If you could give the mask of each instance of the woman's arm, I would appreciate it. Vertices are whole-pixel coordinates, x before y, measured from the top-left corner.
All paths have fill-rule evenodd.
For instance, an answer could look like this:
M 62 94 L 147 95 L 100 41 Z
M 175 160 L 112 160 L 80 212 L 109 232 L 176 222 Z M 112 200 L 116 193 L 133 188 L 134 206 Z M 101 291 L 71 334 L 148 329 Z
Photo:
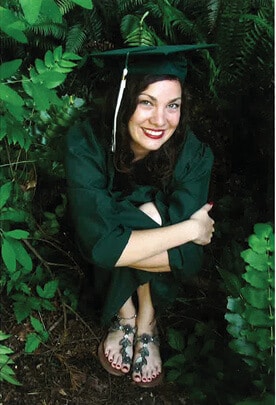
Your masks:
M 127 244 L 115 266 L 120 267 L 125 266 L 139 268 L 146 271 L 170 271 L 167 251 L 172 248 L 182 245 L 188 242 L 193 242 L 200 245 L 205 245 L 210 243 L 213 230 L 214 221 L 209 217 L 208 213 L 213 206 L 209 204 L 206 204 L 194 214 L 188 220 L 172 225 L 155 229 L 132 231 Z

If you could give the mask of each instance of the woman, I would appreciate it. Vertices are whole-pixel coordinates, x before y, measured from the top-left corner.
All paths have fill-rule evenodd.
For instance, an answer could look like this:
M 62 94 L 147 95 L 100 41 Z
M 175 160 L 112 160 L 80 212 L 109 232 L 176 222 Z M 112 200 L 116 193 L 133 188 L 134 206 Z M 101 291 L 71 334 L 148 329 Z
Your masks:
M 201 143 L 187 127 L 187 102 L 183 85 L 186 64 L 177 61 L 179 50 L 171 56 L 142 53 L 138 47 L 139 57 L 133 57 L 135 69 L 129 75 L 120 107 L 114 109 L 120 112 L 116 117 L 112 153 L 109 148 L 111 128 L 108 132 L 99 120 L 89 120 L 70 129 L 67 139 L 67 157 L 66 162 L 69 200 L 79 247 L 86 260 L 93 264 L 96 291 L 102 294 L 102 319 L 108 330 L 99 347 L 98 353 L 102 366 L 113 375 L 124 375 L 130 372 L 134 382 L 141 387 L 150 387 L 160 384 L 163 375 L 156 318 L 156 312 L 170 303 L 177 297 L 179 282 L 199 271 L 202 255 L 202 245 L 210 244 L 215 222 L 208 216 L 213 204 L 206 204 L 213 157 L 209 147 Z M 131 59 L 128 53 L 128 68 L 131 67 Z

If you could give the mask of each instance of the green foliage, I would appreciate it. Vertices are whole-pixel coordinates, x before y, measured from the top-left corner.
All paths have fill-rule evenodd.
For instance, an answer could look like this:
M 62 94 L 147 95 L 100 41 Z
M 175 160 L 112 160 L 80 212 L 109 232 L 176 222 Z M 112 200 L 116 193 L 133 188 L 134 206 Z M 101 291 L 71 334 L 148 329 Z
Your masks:
M 13 354 L 13 350 L 8 347 L 4 345 L 0 345 L 0 382 L 6 381 L 7 382 L 11 384 L 19 386 L 21 385 L 15 377 L 15 373 L 11 367 L 9 366 L 15 363 L 14 362 L 9 356 Z M 0 341 L 2 341 L 7 339 L 12 336 L 4 333 L 0 330 Z
M 232 394 L 227 387 L 229 385 L 227 368 L 234 370 L 239 367 L 236 359 L 232 357 L 224 350 L 222 350 L 222 342 L 220 342 L 215 332 L 215 323 L 211 321 L 207 323 L 196 323 L 193 331 L 188 334 L 185 331 L 173 329 L 168 329 L 168 342 L 170 346 L 176 353 L 163 364 L 168 370 L 166 377 L 168 381 L 174 382 L 185 388 L 189 393 L 189 397 L 197 403 L 217 403 L 217 398 L 223 398 L 226 404 L 232 404 L 235 397 L 235 393 Z M 231 376 L 233 385 L 236 378 L 235 374 Z
M 240 297 L 235 298 L 231 297 L 228 298 L 227 312 L 225 318 L 228 322 L 227 329 L 233 339 L 230 343 L 231 349 L 238 353 L 248 365 L 253 375 L 256 376 L 254 383 L 262 393 L 269 391 L 273 384 L 274 338 L 274 287 L 274 236 L 272 226 L 268 224 L 255 224 L 254 233 L 248 238 L 249 249 L 242 251 L 241 256 L 246 263 L 245 272 L 242 277 L 245 282 L 244 286 L 240 289 Z
M 33 54 L 33 59 L 29 65 L 20 58 L 9 59 L 0 65 L 0 148 L 1 152 L 0 165 L 0 240 L 2 261 L 0 265 L 0 287 L 1 293 L 13 308 L 15 320 L 19 323 L 29 323 L 31 331 L 26 336 L 25 353 L 33 353 L 41 343 L 46 343 L 50 336 L 43 322 L 44 311 L 54 311 L 65 301 L 76 308 L 77 300 L 72 288 L 53 273 L 50 264 L 41 255 L 45 250 L 43 244 L 59 232 L 67 201 L 64 195 L 60 197 L 62 201 L 55 207 L 54 212 L 46 211 L 42 212 L 39 225 L 32 206 L 32 199 L 38 183 L 37 169 L 39 165 L 47 172 L 61 176 L 63 175 L 62 163 L 63 157 L 61 153 L 64 135 L 68 127 L 77 119 L 84 104 L 83 100 L 62 93 L 61 89 L 64 85 L 68 76 L 82 58 L 71 52 L 63 52 L 61 44 L 46 51 L 42 59 Z M 14 41 L 25 43 L 29 42 L 29 30 L 35 30 L 41 23 L 56 26 L 61 23 L 63 17 L 55 0 L 38 0 L 31 6 L 28 0 L 15 1 L 16 6 L 9 9 L 7 5 L 0 8 L 1 17 L 0 28 L 4 36 L 9 37 Z M 0 357 L 0 381 L 18 384 L 10 365 L 14 362 L 7 356 L 13 352 L 2 345 Z M 91 9 L 93 3 L 89 0 L 79 0 L 72 3 Z M 57 152 L 49 158 L 52 148 Z M 1 333 L 2 339 L 10 337 Z

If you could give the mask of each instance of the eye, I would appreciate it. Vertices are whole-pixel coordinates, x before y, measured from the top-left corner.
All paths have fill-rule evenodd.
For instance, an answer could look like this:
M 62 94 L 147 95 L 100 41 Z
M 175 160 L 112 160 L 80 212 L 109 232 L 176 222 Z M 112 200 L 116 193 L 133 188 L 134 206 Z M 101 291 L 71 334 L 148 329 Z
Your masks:
M 172 103 L 168 105 L 169 110 L 170 109 L 174 109 L 175 110 L 180 108 L 180 104 L 178 103 Z
M 141 99 L 138 101 L 138 105 L 139 104 L 147 106 L 153 105 L 152 104 L 149 100 L 145 99 Z

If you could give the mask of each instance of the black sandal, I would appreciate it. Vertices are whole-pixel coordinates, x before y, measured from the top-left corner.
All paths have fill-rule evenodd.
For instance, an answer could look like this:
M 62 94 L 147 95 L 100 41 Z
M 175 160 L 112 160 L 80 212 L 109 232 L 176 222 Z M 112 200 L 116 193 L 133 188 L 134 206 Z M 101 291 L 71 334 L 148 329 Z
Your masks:
M 143 347 L 138 351 L 140 355 L 133 364 L 132 369 L 132 373 L 140 373 L 142 376 L 142 370 L 143 366 L 147 364 L 147 359 L 145 358 L 149 356 L 149 351 L 148 344 L 152 343 L 158 346 L 160 345 L 159 338 L 157 334 L 152 336 L 145 333 L 135 338 L 135 344 L 141 342 Z M 145 388 L 151 388 L 161 384 L 163 379 L 164 373 L 163 371 L 159 374 L 149 382 L 145 382 L 141 381 L 139 382 L 133 381 L 137 386 Z
M 129 335 L 132 334 L 135 336 L 136 331 L 136 327 L 132 327 L 130 324 L 122 325 L 121 326 L 120 322 L 123 318 L 116 316 L 113 320 L 109 329 L 107 333 L 101 342 L 98 348 L 98 356 L 101 364 L 106 371 L 113 375 L 118 376 L 122 376 L 127 374 L 127 372 L 124 372 L 113 367 L 105 355 L 104 350 L 104 342 L 108 333 L 111 333 L 119 330 L 124 332 L 124 336 L 119 343 L 122 347 L 121 346 L 120 352 L 122 356 L 122 364 L 131 364 L 132 360 L 127 352 L 127 348 L 133 345 L 129 338 Z M 127 319 L 132 319 L 131 317 Z M 137 316 L 135 315 L 133 318 Z

